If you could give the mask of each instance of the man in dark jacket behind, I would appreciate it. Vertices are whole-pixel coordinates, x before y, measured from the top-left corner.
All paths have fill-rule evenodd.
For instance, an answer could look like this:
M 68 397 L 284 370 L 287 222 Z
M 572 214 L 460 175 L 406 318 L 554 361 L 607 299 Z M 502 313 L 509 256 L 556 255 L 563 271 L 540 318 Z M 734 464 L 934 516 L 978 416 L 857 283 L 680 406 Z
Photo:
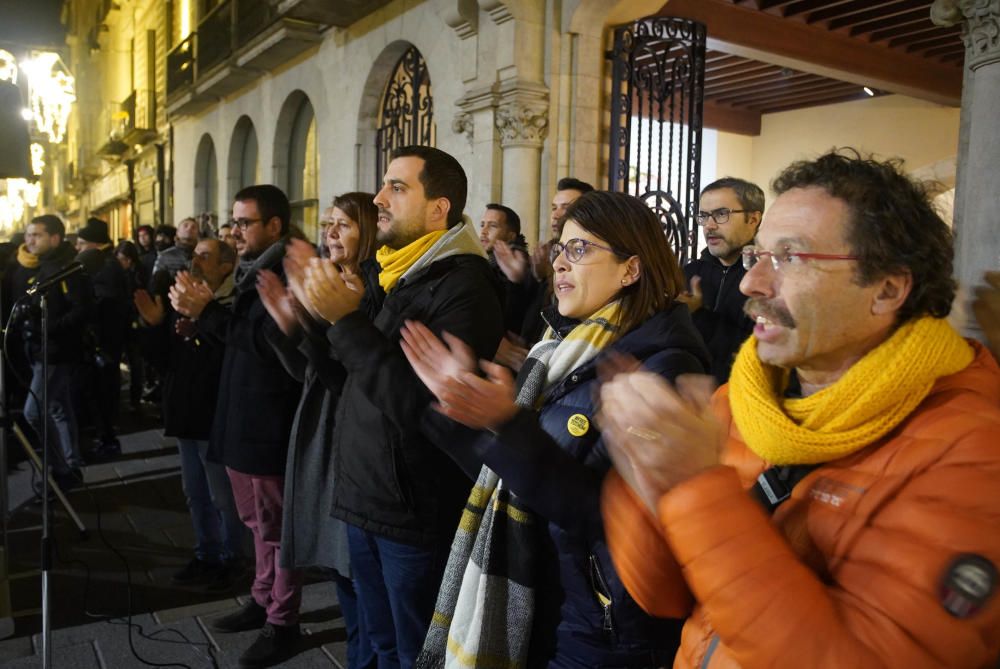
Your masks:
M 333 439 L 335 464 L 333 515 L 349 523 L 348 533 L 353 575 L 380 666 L 412 667 L 426 634 L 449 548 L 472 482 L 421 430 L 421 417 L 433 398 L 411 369 L 400 348 L 400 330 L 406 320 L 420 320 L 439 335 L 444 331 L 466 342 L 480 358 L 491 359 L 504 331 L 500 288 L 472 225 L 462 220 L 467 188 L 465 172 L 453 157 L 435 148 L 411 146 L 395 150 L 375 202 L 379 209 L 376 262 L 363 265 L 367 278 L 364 299 L 344 279 L 320 263 L 307 270 L 306 290 L 317 313 L 332 324 L 327 333 L 334 355 L 346 367 L 347 377 L 337 411 Z
M 763 190 L 753 183 L 740 179 L 728 177 L 712 182 L 702 190 L 696 220 L 703 230 L 708 245 L 699 258 L 687 264 L 683 269 L 689 284 L 689 291 L 678 299 L 688 305 L 695 325 L 703 337 L 712 357 L 711 373 L 719 384 L 727 382 L 734 357 L 741 344 L 753 331 L 753 322 L 744 314 L 743 307 L 747 298 L 738 289 L 745 271 L 741 261 L 742 247 L 752 243 L 762 217 L 765 202 Z
M 203 283 L 194 281 L 186 272 L 178 272 L 169 296 L 175 310 L 195 321 L 199 332 L 225 343 L 225 352 L 208 456 L 222 462 L 227 468 L 238 513 L 254 537 L 256 571 L 251 600 L 241 610 L 214 620 L 211 626 L 219 632 L 235 632 L 262 628 L 258 638 L 239 659 L 242 666 L 268 666 L 293 654 L 299 637 L 298 614 L 301 597 L 302 573 L 280 567 L 280 542 L 285 464 L 292 423 L 302 386 L 288 374 L 268 341 L 279 333 L 256 292 L 257 272 L 266 268 L 283 278 L 284 238 L 289 230 L 290 208 L 286 195 L 273 185 L 254 185 L 237 192 L 233 208 L 233 227 L 240 263 L 236 273 L 235 300 L 230 310 L 215 300 L 213 292 Z
M 77 240 L 78 260 L 83 264 L 93 286 L 95 302 L 89 329 L 90 338 L 84 387 L 90 391 L 84 393 L 97 433 L 92 450 L 86 454 L 90 461 L 103 461 L 121 454 L 121 448 L 115 431 L 119 410 L 121 382 L 120 362 L 123 353 L 130 316 L 131 297 L 125 272 L 115 257 L 106 221 L 91 217 L 79 231 Z
M 92 290 L 84 273 L 75 273 L 45 291 L 48 308 L 48 390 L 50 443 L 58 444 L 58 453 L 52 453 L 50 460 L 56 481 L 65 489 L 80 483 L 80 468 L 83 463 L 79 450 L 76 418 L 73 406 L 73 385 L 76 369 L 83 361 L 84 351 L 80 334 L 88 318 L 92 303 Z M 56 274 L 74 260 L 75 250 L 64 240 L 65 230 L 63 222 L 55 215 L 43 215 L 32 219 L 27 228 L 25 239 L 26 251 L 38 258 L 37 273 L 25 282 L 31 285 L 40 284 Z M 40 294 L 27 299 L 13 320 L 20 325 L 32 371 L 31 386 L 24 408 L 24 416 L 40 436 L 42 432 L 40 404 L 43 384 Z
M 155 354 L 152 360 L 162 372 L 164 435 L 176 438 L 181 459 L 182 484 L 191 517 L 195 540 L 193 559 L 171 576 L 171 582 L 178 585 L 194 585 L 207 583 L 209 592 L 227 591 L 243 568 L 245 529 L 237 513 L 228 476 L 223 465 L 208 459 L 209 440 L 219 392 L 219 383 L 225 351 L 222 342 L 197 332 L 190 320 L 174 311 L 165 309 L 161 298 L 141 290 L 136 292 L 135 302 L 142 320 L 148 327 L 145 333 Z M 229 308 L 233 300 L 236 251 L 218 239 L 204 239 L 195 248 L 191 266 L 191 276 L 197 281 L 204 281 L 211 290 L 218 304 Z

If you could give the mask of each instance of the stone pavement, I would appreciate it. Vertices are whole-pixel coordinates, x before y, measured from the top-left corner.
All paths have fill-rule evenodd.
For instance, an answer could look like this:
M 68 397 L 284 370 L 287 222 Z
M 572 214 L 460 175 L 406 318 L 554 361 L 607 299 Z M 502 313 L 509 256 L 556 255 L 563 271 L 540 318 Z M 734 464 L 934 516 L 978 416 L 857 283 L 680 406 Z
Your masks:
M 164 438 L 159 430 L 145 430 L 122 436 L 123 455 L 115 461 L 85 468 L 86 487 L 71 491 L 68 497 L 88 529 L 84 539 L 57 502 L 54 506 L 53 533 L 57 554 L 50 580 L 52 593 L 53 667 L 114 669 L 146 666 L 135 655 L 158 665 L 201 667 L 235 667 L 240 653 L 251 643 L 257 632 L 224 635 L 208 631 L 207 621 L 246 602 L 249 590 L 249 575 L 228 596 L 208 596 L 198 589 L 170 585 L 169 575 L 190 560 L 193 537 L 181 487 L 178 455 L 172 439 Z M 32 471 L 24 464 L 10 475 L 9 487 L 13 512 L 8 535 L 15 635 L 0 642 L 0 666 L 16 669 L 40 666 L 40 576 L 38 569 L 41 506 L 30 502 Z M 302 652 L 281 667 L 346 667 L 346 635 L 332 584 L 313 578 L 304 591 L 302 623 L 303 633 Z M 131 632 L 125 618 L 131 608 Z

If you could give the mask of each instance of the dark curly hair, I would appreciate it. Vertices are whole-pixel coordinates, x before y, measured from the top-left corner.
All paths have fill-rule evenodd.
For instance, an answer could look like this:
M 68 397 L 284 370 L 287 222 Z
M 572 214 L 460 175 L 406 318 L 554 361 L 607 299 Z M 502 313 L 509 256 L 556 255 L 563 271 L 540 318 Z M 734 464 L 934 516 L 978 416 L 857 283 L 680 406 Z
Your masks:
M 926 315 L 941 318 L 949 315 L 957 286 L 953 276 L 953 237 L 950 229 L 936 211 L 931 201 L 934 191 L 929 185 L 913 180 L 903 172 L 901 159 L 880 161 L 851 148 L 833 149 L 815 160 L 795 162 L 780 173 L 772 183 L 772 190 L 778 195 L 795 188 L 819 187 L 848 205 L 851 218 L 847 238 L 854 255 L 858 255 L 856 279 L 860 285 L 868 285 L 885 276 L 909 272 L 912 277 L 912 290 L 897 314 L 897 324 Z

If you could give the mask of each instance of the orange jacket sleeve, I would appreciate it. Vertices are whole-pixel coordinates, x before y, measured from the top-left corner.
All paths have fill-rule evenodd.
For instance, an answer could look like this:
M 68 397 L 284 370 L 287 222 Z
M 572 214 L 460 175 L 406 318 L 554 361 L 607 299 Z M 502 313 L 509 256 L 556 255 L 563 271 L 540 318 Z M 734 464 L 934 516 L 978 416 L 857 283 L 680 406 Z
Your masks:
M 995 594 L 980 611 L 964 619 L 951 616 L 942 605 L 938 588 L 955 557 L 972 552 L 1000 565 L 1000 500 L 994 484 L 1000 477 L 1000 463 L 994 438 L 983 429 L 965 436 L 960 447 L 950 449 L 946 459 L 908 480 L 904 478 L 897 491 L 881 500 L 873 490 L 872 503 L 882 505 L 852 532 L 841 533 L 851 541 L 838 560 L 827 560 L 828 575 L 824 579 L 802 562 L 760 507 L 747 495 L 734 469 L 721 465 L 686 481 L 662 497 L 658 510 L 665 534 L 703 613 L 732 657 L 743 667 L 807 666 L 815 669 L 853 667 L 989 667 L 996 659 L 1000 621 L 1000 597 Z M 837 513 L 833 510 L 810 508 L 810 523 L 815 513 Z
M 676 560 L 659 529 L 657 521 L 620 476 L 613 469 L 605 479 L 602 495 L 602 512 L 606 539 L 615 568 L 632 598 L 648 613 L 656 617 L 683 618 L 691 612 L 692 598 Z

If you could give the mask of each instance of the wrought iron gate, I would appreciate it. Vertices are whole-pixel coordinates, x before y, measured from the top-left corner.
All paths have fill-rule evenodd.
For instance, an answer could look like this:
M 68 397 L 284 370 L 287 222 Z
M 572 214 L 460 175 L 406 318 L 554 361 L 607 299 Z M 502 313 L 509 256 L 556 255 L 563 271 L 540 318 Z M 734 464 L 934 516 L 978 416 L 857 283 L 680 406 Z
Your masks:
M 380 188 L 392 151 L 400 146 L 415 145 L 435 146 L 436 132 L 433 117 L 433 104 L 430 78 L 426 63 L 418 50 L 411 46 L 398 61 L 389 78 L 381 101 L 376 138 L 376 188 Z
M 614 29 L 614 49 L 608 53 L 612 66 L 612 85 L 609 172 L 609 190 L 633 194 L 645 201 L 661 219 L 667 238 L 682 265 L 697 255 L 698 234 L 694 219 L 700 187 L 701 144 L 705 67 L 706 30 L 703 24 L 683 18 L 655 17 Z

